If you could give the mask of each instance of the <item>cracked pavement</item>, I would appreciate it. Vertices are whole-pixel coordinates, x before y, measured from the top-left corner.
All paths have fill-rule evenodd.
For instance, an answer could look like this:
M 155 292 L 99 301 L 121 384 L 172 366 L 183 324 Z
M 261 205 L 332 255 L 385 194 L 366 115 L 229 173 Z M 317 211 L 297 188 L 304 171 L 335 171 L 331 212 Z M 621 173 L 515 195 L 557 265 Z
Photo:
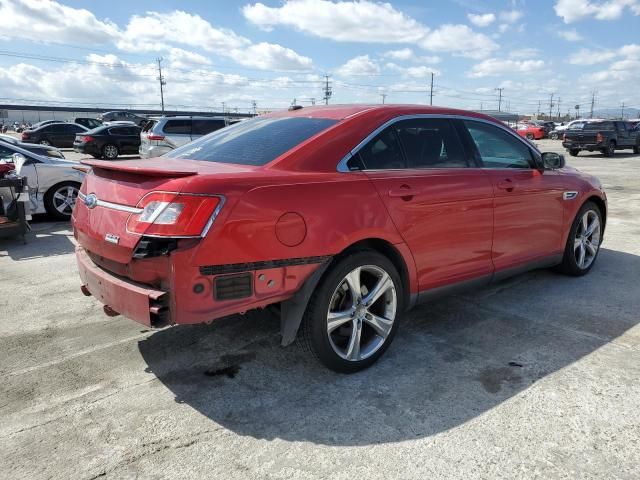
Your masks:
M 567 158 L 569 164 L 600 177 L 608 191 L 610 211 L 603 249 L 593 271 L 584 278 L 568 278 L 542 269 L 497 284 L 423 305 L 408 313 L 389 352 L 371 370 L 348 376 L 329 373 L 298 347 L 279 347 L 278 319 L 263 313 L 225 319 L 210 324 L 151 331 L 123 317 L 106 318 L 99 303 L 80 294 L 69 224 L 39 219 L 25 246 L 18 240 L 0 240 L 0 477 L 13 479 L 174 478 L 369 478 L 542 478 L 637 478 L 640 465 L 640 197 L 639 157 L 621 151 L 612 159 L 594 153 Z M 560 142 L 540 141 L 542 149 L 561 151 Z

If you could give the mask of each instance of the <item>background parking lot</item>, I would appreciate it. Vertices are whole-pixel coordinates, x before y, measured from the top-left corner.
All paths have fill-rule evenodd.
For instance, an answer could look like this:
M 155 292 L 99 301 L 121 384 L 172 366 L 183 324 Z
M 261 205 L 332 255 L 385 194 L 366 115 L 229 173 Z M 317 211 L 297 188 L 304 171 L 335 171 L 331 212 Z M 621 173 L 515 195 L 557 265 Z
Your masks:
M 610 208 L 602 251 L 590 276 L 572 279 L 543 269 L 491 286 L 424 305 L 408 313 L 388 354 L 369 370 L 349 377 L 329 372 L 296 347 L 280 348 L 278 319 L 263 313 L 225 319 L 209 325 L 185 326 L 152 331 L 123 317 L 106 318 L 98 301 L 80 295 L 70 225 L 38 218 L 25 246 L 18 240 L 0 240 L 0 462 L 0 470 L 6 478 L 317 478 L 637 478 L 640 465 L 640 241 L 640 157 L 628 150 L 606 159 L 599 152 L 567 158 L 568 164 L 600 177 L 607 191 Z M 559 140 L 537 142 L 542 150 L 563 152 Z M 81 155 L 65 151 L 67 158 L 77 159 Z

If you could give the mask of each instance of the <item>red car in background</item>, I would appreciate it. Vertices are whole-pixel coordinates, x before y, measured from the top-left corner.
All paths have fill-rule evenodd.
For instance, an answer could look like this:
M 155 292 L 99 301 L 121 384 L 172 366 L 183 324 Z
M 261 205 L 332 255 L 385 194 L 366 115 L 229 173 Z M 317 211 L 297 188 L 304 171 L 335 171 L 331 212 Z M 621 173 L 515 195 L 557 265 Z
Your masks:
M 156 159 L 120 161 L 85 160 L 88 171 L 73 213 L 73 226 L 78 245 L 76 252 L 83 292 L 104 303 L 106 314 L 122 314 L 149 327 L 198 323 L 273 305 L 280 313 L 283 345 L 292 342 L 300 329 L 303 340 L 320 361 L 333 370 L 350 373 L 367 367 L 383 354 L 397 331 L 402 313 L 415 304 L 464 287 L 475 287 L 530 269 L 555 266 L 569 275 L 583 275 L 593 267 L 602 240 L 607 211 L 605 194 L 598 180 L 565 166 L 562 155 L 542 152 L 496 120 L 478 113 L 435 107 L 382 105 L 370 106 L 349 105 L 305 108 L 253 118 L 210 134 Z
M 538 140 L 542 139 L 546 136 L 546 132 L 544 127 L 533 124 L 519 124 L 516 130 L 519 135 L 530 140 Z

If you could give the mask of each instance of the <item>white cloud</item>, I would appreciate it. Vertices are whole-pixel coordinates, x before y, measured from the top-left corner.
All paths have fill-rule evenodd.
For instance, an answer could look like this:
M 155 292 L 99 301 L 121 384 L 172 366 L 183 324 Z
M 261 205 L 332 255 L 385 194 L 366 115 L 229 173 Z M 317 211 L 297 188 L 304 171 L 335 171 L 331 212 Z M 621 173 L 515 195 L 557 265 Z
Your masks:
M 171 67 L 178 68 L 187 68 L 196 65 L 207 65 L 211 63 L 208 58 L 198 53 L 174 47 L 169 50 L 169 55 L 168 59 Z
M 523 73 L 528 73 L 540 70 L 545 66 L 544 60 L 506 60 L 495 58 L 491 58 L 474 65 L 468 74 L 469 77 L 476 78 L 491 76 L 496 76 L 504 74 Z
M 369 55 L 362 55 L 351 59 L 341 66 L 336 69 L 335 73 L 341 76 L 345 76 L 346 77 L 351 76 L 372 75 L 376 75 L 380 73 L 380 68 L 378 64 L 370 59 Z
M 522 49 L 517 49 L 509 51 L 509 57 L 519 59 L 527 59 L 539 56 L 541 50 L 534 48 L 520 48 Z
M 430 77 L 432 73 L 436 75 L 440 75 L 440 71 L 431 67 L 425 66 L 417 66 L 415 67 L 408 67 L 406 70 L 406 76 L 416 78 L 426 78 Z
M 486 27 L 493 23 L 496 19 L 496 15 L 492 13 L 482 14 L 470 14 L 472 13 L 466 15 L 470 22 L 474 25 L 478 27 Z
M 475 32 L 466 25 L 445 24 L 433 30 L 401 12 L 388 3 L 375 3 L 368 0 L 350 1 L 308 0 L 286 0 L 280 7 L 269 7 L 261 3 L 257 3 L 244 6 L 242 11 L 246 19 L 262 28 L 269 29 L 279 25 L 290 27 L 312 35 L 337 41 L 372 43 L 416 43 L 426 50 L 448 52 L 474 58 L 481 58 L 497 48 L 496 44 L 485 35 Z
M 389 58 L 396 60 L 409 60 L 415 58 L 415 54 L 412 49 L 408 48 L 405 48 L 397 50 L 391 50 L 384 53 L 383 54 L 384 57 Z
M 615 59 L 605 70 L 583 75 L 581 81 L 587 84 L 595 84 L 594 86 L 608 81 L 608 88 L 615 88 L 619 84 L 626 87 L 636 83 L 638 77 L 640 77 L 640 44 L 628 44 L 616 50 L 618 51 L 609 51 L 598 52 L 605 56 L 608 60 Z M 587 61 L 586 51 L 578 51 L 572 59 L 578 61 L 583 60 Z M 584 56 L 580 55 L 584 52 Z
M 518 10 L 512 10 L 508 11 L 504 11 L 499 13 L 499 17 L 503 22 L 510 23 L 514 23 L 518 21 L 518 20 L 524 16 L 523 12 Z
M 425 49 L 434 51 L 447 52 L 460 55 L 471 58 L 481 58 L 485 57 L 498 48 L 498 45 L 485 35 L 475 32 L 466 25 L 462 25 L 444 24 L 437 29 L 430 32 L 420 41 L 420 46 Z
M 118 27 L 112 22 L 98 20 L 93 13 L 85 9 L 78 9 L 65 6 L 53 1 L 41 0 L 1 0 L 0 5 L 0 18 L 2 18 L 2 27 L 0 31 L 1 37 L 25 39 L 38 42 L 46 42 L 59 43 L 70 42 L 87 44 L 91 45 L 108 43 L 114 40 L 119 34 Z
M 600 20 L 613 20 L 619 18 L 628 6 L 634 15 L 640 15 L 640 0 L 612 0 L 604 1 L 578 0 L 557 0 L 554 9 L 557 15 L 563 18 L 565 23 L 570 23 L 591 17 Z
M 391 4 L 374 2 L 368 0 L 335 2 L 327 0 L 286 0 L 281 6 L 271 7 L 258 3 L 245 5 L 242 9 L 242 13 L 248 21 L 264 29 L 269 30 L 278 25 L 287 26 L 312 35 L 337 41 L 395 43 L 408 43 L 417 41 L 425 32 L 426 28 L 414 19 L 395 9 Z
M 616 52 L 608 50 L 603 50 L 581 49 L 569 57 L 569 63 L 576 65 L 592 65 L 608 61 L 616 57 Z
M 276 44 L 262 42 L 260 43 L 251 45 L 242 49 L 235 49 L 230 51 L 228 55 L 241 65 L 258 68 L 266 70 L 307 70 L 313 67 L 313 61 L 308 57 L 299 55 L 294 51 Z
M 569 29 L 571 30 L 566 30 L 558 31 L 557 33 L 560 38 L 562 38 L 567 41 L 574 42 L 583 40 L 583 37 L 575 30 L 577 29 Z

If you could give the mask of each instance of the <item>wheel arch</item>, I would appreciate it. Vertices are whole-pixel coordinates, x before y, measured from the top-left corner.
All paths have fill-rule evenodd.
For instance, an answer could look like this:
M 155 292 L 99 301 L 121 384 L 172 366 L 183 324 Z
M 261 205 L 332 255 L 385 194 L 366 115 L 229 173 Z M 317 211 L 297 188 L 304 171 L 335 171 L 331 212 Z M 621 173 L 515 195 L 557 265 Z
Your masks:
M 411 291 L 417 291 L 417 275 L 414 262 L 408 247 L 404 244 L 393 244 L 381 238 L 372 237 L 359 240 L 352 243 L 319 267 L 305 282 L 298 292 L 291 298 L 281 303 L 280 316 L 280 327 L 283 347 L 294 341 L 312 294 L 316 287 L 322 280 L 333 265 L 346 256 L 362 250 L 373 250 L 387 257 L 397 269 L 402 282 L 404 297 L 404 304 L 407 309 L 413 307 L 415 296 Z
M 607 214 L 607 205 L 605 201 L 600 197 L 596 195 L 592 195 L 587 197 L 581 206 L 590 201 L 596 204 L 600 210 L 602 217 L 603 224 L 602 227 L 602 233 L 603 235 L 606 226 Z

